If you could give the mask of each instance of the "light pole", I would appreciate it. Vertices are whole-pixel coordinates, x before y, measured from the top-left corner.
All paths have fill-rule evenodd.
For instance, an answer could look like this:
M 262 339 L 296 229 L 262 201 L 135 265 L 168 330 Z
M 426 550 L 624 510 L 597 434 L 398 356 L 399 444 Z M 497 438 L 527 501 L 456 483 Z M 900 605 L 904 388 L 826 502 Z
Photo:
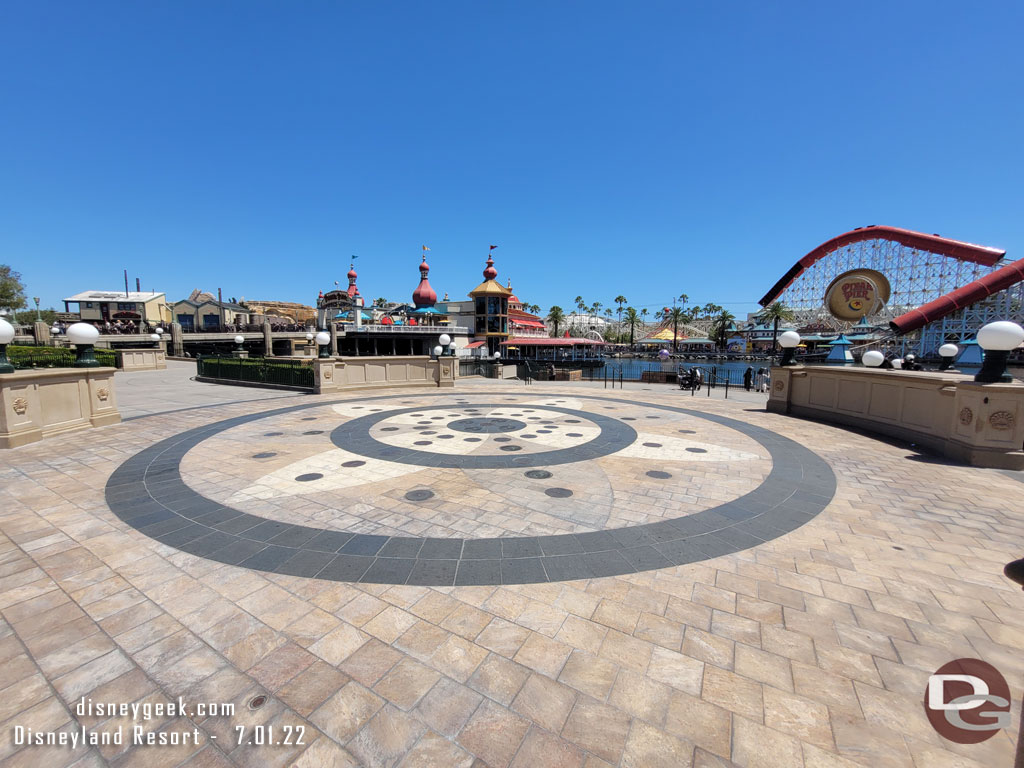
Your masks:
M 438 340 L 440 345 L 446 350 L 453 354 L 454 350 L 450 347 L 452 342 L 451 337 L 447 334 L 442 334 Z
M 70 342 L 76 345 L 76 361 L 73 367 L 80 367 L 85 368 L 101 366 L 94 356 L 94 344 L 99 335 L 98 330 L 91 324 L 80 322 L 72 325 L 66 330 L 66 336 Z
M 984 326 L 978 331 L 977 338 L 978 345 L 984 350 L 984 359 L 980 370 L 973 380 L 980 383 L 1011 383 L 1013 378 L 1006 369 L 1006 365 L 1010 351 L 1017 348 L 1024 340 L 1024 328 L 1010 321 L 997 321 Z
M 32 297 L 35 304 L 37 313 L 37 322 L 41 322 L 40 305 L 40 297 Z

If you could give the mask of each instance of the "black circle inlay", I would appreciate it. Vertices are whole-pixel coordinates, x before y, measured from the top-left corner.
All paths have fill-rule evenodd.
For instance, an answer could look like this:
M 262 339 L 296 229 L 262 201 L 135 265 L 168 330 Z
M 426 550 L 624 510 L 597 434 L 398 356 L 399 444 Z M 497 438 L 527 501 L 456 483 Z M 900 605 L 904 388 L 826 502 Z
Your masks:
M 546 479 L 552 477 L 552 473 L 546 470 L 534 469 L 536 470 L 530 470 L 524 473 L 526 477 L 533 479 Z
M 454 438 L 454 435 L 447 434 L 443 434 L 438 436 L 438 439 L 450 439 Z
M 383 427 L 382 426 L 381 431 L 398 431 L 400 427 Z
M 557 487 L 549 488 L 544 491 L 546 495 L 556 498 L 566 498 L 572 496 L 573 492 L 568 489 Z
M 493 439 L 496 442 L 511 442 L 512 438 L 504 437 L 498 437 Z
M 771 458 L 772 470 L 758 488 L 736 499 L 683 517 L 617 529 L 611 537 L 607 531 L 537 537 L 445 540 L 360 534 L 316 527 L 283 524 L 224 505 L 191 489 L 180 475 L 181 460 L 195 446 L 234 427 L 327 405 L 352 404 L 349 400 L 309 403 L 229 418 L 175 434 L 145 448 L 121 464 L 106 482 L 106 505 L 121 521 L 169 547 L 200 557 L 253 570 L 347 582 L 441 586 L 517 584 L 613 576 L 693 563 L 756 547 L 811 522 L 835 497 L 836 477 L 826 461 L 799 443 L 765 428 L 719 415 L 680 407 L 579 394 L 580 400 L 621 403 L 632 408 L 648 408 L 712 422 L 756 441 Z M 443 455 L 389 446 L 372 439 L 368 431 L 387 415 L 404 415 L 403 408 L 353 419 L 354 430 L 333 431 L 339 446 L 373 458 L 431 467 L 445 466 L 472 469 L 530 467 L 577 462 L 611 454 L 636 440 L 636 432 L 617 421 L 609 427 L 592 413 L 551 408 L 593 420 L 603 432 L 580 450 L 541 451 L 522 455 L 459 456 L 449 465 Z M 399 401 L 398 395 L 366 398 L 372 402 Z M 454 559 L 453 567 L 438 567 L 437 557 Z M 582 544 L 585 556 L 557 552 L 579 552 Z M 426 397 L 451 398 L 442 393 Z
M 316 417 L 305 417 L 300 420 L 304 421 L 312 421 L 316 420 Z
M 342 463 L 341 467 L 352 468 L 362 466 L 366 464 L 366 462 L 361 460 L 350 460 Z
M 274 432 L 270 432 L 264 433 L 264 436 L 279 436 L 285 434 L 282 432 L 276 431 Z
M 310 430 L 302 433 L 304 435 L 312 435 L 323 434 L 325 430 Z
M 404 498 L 410 501 L 423 501 L 431 498 L 435 495 L 432 491 L 425 489 L 416 489 L 410 491 L 405 494 Z
M 650 442 L 646 442 L 642 445 L 646 447 L 658 448 L 663 447 L 661 443 Z
M 506 433 L 516 431 L 524 428 L 526 424 L 521 421 L 509 418 L 493 417 L 476 417 L 456 420 L 449 423 L 447 428 L 460 432 L 483 433 Z
M 252 458 L 259 459 L 269 458 L 277 455 L 277 452 L 261 452 L 252 455 Z
M 706 449 L 691 447 L 684 449 L 689 452 L 696 453 L 707 453 L 708 451 Z
M 695 430 L 684 429 L 680 429 L 678 433 L 689 434 L 696 434 Z
M 299 482 L 307 482 L 323 478 L 323 474 L 319 473 L 307 473 L 295 477 L 295 480 Z
M 567 433 L 566 436 L 569 437 L 581 437 L 584 435 L 581 433 Z
M 646 472 L 647 476 L 652 478 L 659 479 L 668 479 L 672 477 L 670 473 L 662 471 L 653 470 Z
M 520 446 L 512 445 L 505 446 L 501 446 L 499 450 L 511 452 L 518 451 L 522 450 Z
M 466 442 L 481 442 L 483 438 L 474 437 L 470 437 L 468 438 L 464 438 L 465 443 Z

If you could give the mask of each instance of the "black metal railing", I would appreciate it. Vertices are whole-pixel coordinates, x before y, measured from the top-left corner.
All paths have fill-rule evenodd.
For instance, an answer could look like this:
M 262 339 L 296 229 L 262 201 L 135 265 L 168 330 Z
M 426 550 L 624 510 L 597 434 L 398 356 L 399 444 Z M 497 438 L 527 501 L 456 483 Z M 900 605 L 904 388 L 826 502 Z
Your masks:
M 265 358 L 244 358 L 200 357 L 197 361 L 197 375 L 201 377 L 258 384 L 294 387 L 313 390 L 314 386 L 314 372 L 311 362 L 286 360 L 269 360 Z
M 489 360 L 476 360 L 472 359 L 468 360 L 459 360 L 459 377 L 472 376 L 480 376 L 488 378 L 497 378 L 497 371 L 495 361 Z
M 76 360 L 76 354 L 74 350 L 65 348 L 23 346 L 8 345 L 7 350 L 8 359 L 15 369 L 64 368 L 73 367 Z M 121 356 L 112 350 L 94 348 L 94 357 L 102 366 L 121 367 Z

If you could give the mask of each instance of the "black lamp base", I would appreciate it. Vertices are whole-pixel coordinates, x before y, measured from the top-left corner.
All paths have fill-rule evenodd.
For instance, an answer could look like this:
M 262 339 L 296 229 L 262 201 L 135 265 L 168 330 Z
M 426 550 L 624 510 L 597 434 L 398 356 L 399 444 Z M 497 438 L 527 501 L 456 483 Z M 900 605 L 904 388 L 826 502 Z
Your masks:
M 101 363 L 95 358 L 93 345 L 89 344 L 83 344 L 81 345 L 76 345 L 76 360 L 73 367 L 80 368 L 84 368 L 101 367 Z
M 1010 351 L 998 350 L 985 350 L 981 368 L 974 378 L 976 383 L 1012 383 L 1015 379 L 1007 372 L 1006 365 Z
M 779 364 L 781 366 L 790 366 L 797 365 L 794 358 L 795 352 L 795 348 L 784 348 L 783 351 L 782 357 Z

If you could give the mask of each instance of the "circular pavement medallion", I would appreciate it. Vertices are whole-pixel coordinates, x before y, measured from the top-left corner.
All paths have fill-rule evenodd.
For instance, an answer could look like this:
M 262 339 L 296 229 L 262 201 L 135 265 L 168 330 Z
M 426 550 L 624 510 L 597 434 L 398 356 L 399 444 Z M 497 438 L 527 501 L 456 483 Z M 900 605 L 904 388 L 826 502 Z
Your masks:
M 296 405 L 232 418 L 186 431 L 148 447 L 120 465 L 108 480 L 105 498 L 110 509 L 126 523 L 166 545 L 219 562 L 280 574 L 369 583 L 430 585 L 515 584 L 602 577 L 688 564 L 754 547 L 789 532 L 811 520 L 829 504 L 837 487 L 834 475 L 823 459 L 798 443 L 760 427 L 719 415 L 679 407 L 580 394 L 574 400 L 624 405 L 705 420 L 756 441 L 771 457 L 771 470 L 755 490 L 714 507 L 657 522 L 576 533 L 467 539 L 376 535 L 281 522 L 243 511 L 194 491 L 182 478 L 181 461 L 190 450 L 230 429 L 278 416 L 336 404 L 360 410 L 359 402 L 381 406 L 406 394 Z M 341 464 L 359 472 L 395 464 L 469 471 L 580 464 L 622 452 L 664 456 L 662 445 L 639 444 L 636 430 L 622 419 L 564 407 L 557 400 L 530 407 L 456 402 L 447 393 L 422 397 L 439 399 L 443 404 L 390 409 L 379 407 L 342 423 L 329 434 L 333 444 L 366 459 Z M 571 490 L 544 483 L 540 486 L 552 504 L 575 503 Z M 329 469 L 292 478 L 308 487 L 330 479 Z M 434 496 L 428 489 L 414 489 L 404 495 L 408 501 L 426 501 Z M 439 435 L 437 440 L 419 440 L 424 421 Z M 523 472 L 534 481 L 552 476 L 546 469 Z M 668 478 L 672 474 L 650 469 L 648 478 Z M 537 436 L 543 423 L 543 440 L 519 440 L 529 434 Z M 470 431 L 474 437 L 447 439 Z M 567 477 L 578 470 L 569 466 Z

